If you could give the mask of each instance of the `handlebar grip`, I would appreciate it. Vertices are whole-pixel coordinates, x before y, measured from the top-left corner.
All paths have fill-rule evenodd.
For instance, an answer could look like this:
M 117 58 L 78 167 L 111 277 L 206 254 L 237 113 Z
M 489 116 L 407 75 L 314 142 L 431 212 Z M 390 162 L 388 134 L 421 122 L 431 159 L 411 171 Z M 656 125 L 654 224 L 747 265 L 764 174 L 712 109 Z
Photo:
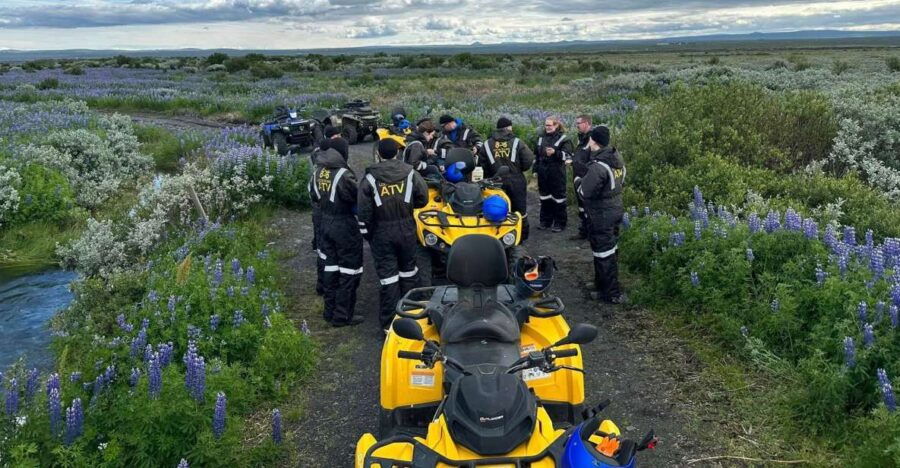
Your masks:
M 419 360 L 423 360 L 423 354 L 418 352 L 405 351 L 401 350 L 402 351 L 398 351 L 398 357 L 402 359 Z
M 555 358 L 564 358 L 576 356 L 578 355 L 578 350 L 573 348 L 574 349 L 566 349 L 555 351 L 553 353 Z

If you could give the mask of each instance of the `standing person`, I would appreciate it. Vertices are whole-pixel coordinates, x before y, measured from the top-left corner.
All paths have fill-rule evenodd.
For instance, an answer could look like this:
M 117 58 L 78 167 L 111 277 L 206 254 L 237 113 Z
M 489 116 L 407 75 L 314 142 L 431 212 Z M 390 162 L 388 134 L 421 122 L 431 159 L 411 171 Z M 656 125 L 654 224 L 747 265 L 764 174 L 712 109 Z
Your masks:
M 578 134 L 578 141 L 575 150 L 572 162 L 573 172 L 573 183 L 576 182 L 586 174 L 586 166 L 589 154 L 588 143 L 592 126 L 592 119 L 590 115 L 583 114 L 576 117 L 575 123 Z M 576 197 L 579 225 L 578 233 L 572 236 L 570 240 L 582 240 L 588 238 L 588 225 L 587 218 L 582 197 L 576 193 Z
M 565 230 L 567 223 L 567 197 L 566 164 L 570 164 L 574 149 L 572 142 L 565 134 L 565 128 L 558 117 L 552 116 L 546 119 L 543 130 L 539 132 L 536 147 L 536 158 L 533 171 L 537 174 L 540 203 L 540 224 L 539 229 L 551 229 L 553 233 Z
M 416 170 L 422 172 L 429 164 L 435 164 L 435 150 L 433 146 L 436 134 L 436 129 L 433 121 L 429 118 L 418 120 L 415 132 L 406 136 L 406 146 L 403 152 L 403 161 L 411 166 Z
M 475 130 L 470 128 L 460 119 L 445 114 L 438 119 L 442 129 L 441 141 L 437 142 L 435 146 L 440 146 L 445 142 L 451 143 L 453 147 L 460 147 L 475 151 L 482 145 L 482 138 Z
M 494 177 L 501 166 L 510 168 L 510 173 L 502 178 L 503 191 L 509 196 L 512 211 L 520 213 L 523 218 L 521 238 L 522 242 L 528 239 L 529 231 L 529 224 L 527 216 L 527 184 L 524 173 L 531 168 L 535 160 L 535 156 L 525 143 L 516 137 L 512 130 L 512 122 L 507 117 L 502 117 L 497 121 L 496 130 L 479 150 L 478 164 L 484 168 L 486 177 Z
M 324 264 L 323 273 L 324 301 L 325 305 L 324 318 L 335 327 L 360 324 L 364 317 L 354 315 L 357 290 L 363 270 L 363 252 L 362 239 L 354 212 L 356 208 L 358 186 L 354 173 L 347 167 L 347 162 L 339 151 L 330 147 L 330 140 L 323 140 L 324 150 L 320 147 L 316 154 L 317 167 L 314 178 L 313 202 L 318 204 L 321 215 L 319 233 L 319 247 Z
M 396 159 L 398 148 L 395 140 L 385 139 L 378 142 L 377 150 L 382 161 L 366 170 L 365 180 L 360 186 L 358 194 L 358 216 L 360 228 L 369 242 L 380 283 L 380 325 L 386 329 L 390 326 L 397 303 L 405 293 L 417 285 L 418 271 L 416 260 L 417 237 L 413 209 L 426 206 L 428 198 L 428 190 L 425 181 L 413 167 Z
M 586 175 L 580 180 L 577 192 L 583 196 L 589 224 L 589 238 L 593 255 L 595 279 L 594 284 L 596 290 L 590 293 L 593 299 L 614 304 L 623 303 L 625 299 L 618 280 L 617 247 L 620 226 L 624 211 L 622 197 L 622 192 L 626 171 L 623 160 L 615 148 L 610 146 L 610 132 L 607 126 L 598 126 L 591 130 L 588 146 L 589 151 Z
M 342 155 L 345 161 L 349 161 L 349 142 L 345 139 L 337 128 L 333 126 L 328 126 L 324 133 L 326 142 L 328 140 L 328 147 L 337 151 Z

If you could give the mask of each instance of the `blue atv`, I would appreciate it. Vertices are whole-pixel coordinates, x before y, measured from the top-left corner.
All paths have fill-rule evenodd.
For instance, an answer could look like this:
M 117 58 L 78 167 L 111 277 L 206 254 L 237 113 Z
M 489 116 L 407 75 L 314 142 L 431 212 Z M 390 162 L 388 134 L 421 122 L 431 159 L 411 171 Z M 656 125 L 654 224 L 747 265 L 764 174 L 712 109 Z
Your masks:
M 284 155 L 305 148 L 313 146 L 323 138 L 323 125 L 315 119 L 300 117 L 296 110 L 281 106 L 275 109 L 274 118 L 262 124 L 260 134 L 265 147 L 274 148 L 279 154 Z

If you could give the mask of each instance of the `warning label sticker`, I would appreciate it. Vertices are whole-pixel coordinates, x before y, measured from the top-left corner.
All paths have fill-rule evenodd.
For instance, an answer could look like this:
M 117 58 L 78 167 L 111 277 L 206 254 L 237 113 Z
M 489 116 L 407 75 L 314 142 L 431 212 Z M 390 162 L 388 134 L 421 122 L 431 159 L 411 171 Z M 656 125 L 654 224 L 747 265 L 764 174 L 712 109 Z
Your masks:
M 434 387 L 435 379 L 434 373 L 432 372 L 413 371 L 411 375 L 410 386 L 426 387 Z

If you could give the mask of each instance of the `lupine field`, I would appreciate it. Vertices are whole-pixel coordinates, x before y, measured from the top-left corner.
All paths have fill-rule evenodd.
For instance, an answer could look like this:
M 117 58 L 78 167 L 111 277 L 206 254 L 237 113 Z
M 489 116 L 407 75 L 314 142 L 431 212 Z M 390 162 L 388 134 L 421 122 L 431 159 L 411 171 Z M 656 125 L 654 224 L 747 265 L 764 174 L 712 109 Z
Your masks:
M 256 126 L 277 105 L 292 105 L 308 115 L 354 98 L 370 99 L 383 115 L 400 105 L 414 118 L 451 112 L 487 134 L 499 115 L 510 116 L 520 137 L 531 139 L 546 116 L 559 115 L 570 128 L 582 112 L 613 127 L 613 142 L 625 157 L 627 217 L 620 248 L 633 302 L 664 317 L 673 329 L 701 340 L 715 359 L 726 359 L 741 371 L 740 383 L 756 389 L 740 396 L 755 407 L 746 417 L 767 420 L 780 453 L 798 454 L 821 465 L 900 466 L 900 424 L 893 381 L 900 377 L 900 54 L 893 48 L 799 49 L 552 55 L 406 55 L 269 57 L 265 56 L 47 61 L 0 64 L 0 274 L 13 275 L 57 264 L 79 272 L 74 301 L 51 319 L 55 367 L 38 370 L 21 361 L 0 373 L 0 466 L 271 466 L 284 460 L 282 403 L 304 383 L 317 363 L 316 341 L 288 313 L 277 251 L 270 249 L 270 219 L 277 208 L 306 209 L 307 154 L 280 156 L 261 147 Z M 180 129 L 132 122 L 128 114 L 182 116 L 228 123 L 228 128 Z

